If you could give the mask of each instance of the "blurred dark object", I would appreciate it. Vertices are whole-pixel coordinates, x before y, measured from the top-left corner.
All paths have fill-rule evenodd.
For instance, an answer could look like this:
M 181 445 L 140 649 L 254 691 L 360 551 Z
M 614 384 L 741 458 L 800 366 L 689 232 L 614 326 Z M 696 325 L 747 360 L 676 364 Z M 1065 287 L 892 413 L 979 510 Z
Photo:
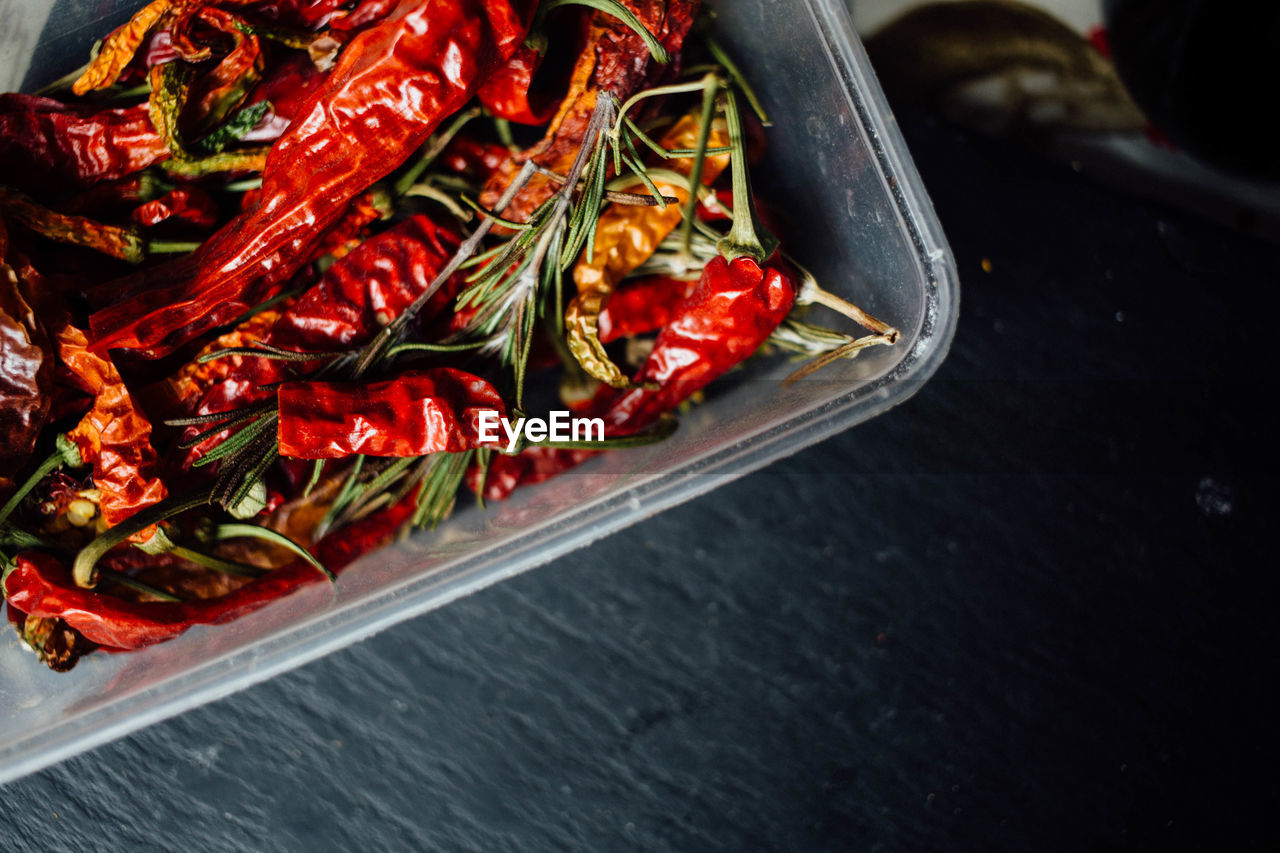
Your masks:
M 1096 132 L 1137 131 L 1145 122 L 1112 66 L 1085 38 L 1045 11 L 1013 0 L 970 0 L 966 2 L 935 3 L 912 9 L 875 32 L 866 41 L 867 50 L 885 91 L 895 105 L 911 103 L 941 112 L 952 120 L 985 133 L 1000 135 L 1022 131 L 1081 131 Z
M 1270 131 L 1269 104 L 1280 82 L 1280 2 L 1232 2 L 1225 0 L 1105 0 L 1104 13 L 1113 59 L 1123 81 L 1145 113 L 1175 144 L 1213 164 L 1230 171 L 1260 177 L 1280 177 L 1280 148 Z

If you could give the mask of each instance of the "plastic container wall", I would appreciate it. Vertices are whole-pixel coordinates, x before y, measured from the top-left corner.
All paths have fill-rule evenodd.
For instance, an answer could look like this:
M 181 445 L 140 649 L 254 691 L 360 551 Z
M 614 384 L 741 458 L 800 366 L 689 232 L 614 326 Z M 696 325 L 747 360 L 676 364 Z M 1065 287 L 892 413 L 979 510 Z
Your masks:
M 913 394 L 940 364 L 956 325 L 958 286 L 950 252 L 840 0 L 706 0 L 717 11 L 720 38 L 747 73 L 773 119 L 766 162 L 754 170 L 757 192 L 783 215 L 780 229 L 790 251 L 829 289 L 899 327 L 903 334 L 898 346 L 874 348 L 784 389 L 779 382 L 796 367 L 780 358 L 763 359 L 709 389 L 708 401 L 683 418 L 677 435 L 660 445 L 603 455 L 577 470 L 486 509 L 464 508 L 436 531 L 367 556 L 345 571 L 337 588 L 311 586 L 229 626 L 194 629 L 176 641 L 132 655 L 90 655 L 69 675 L 43 669 L 8 630 L 0 638 L 0 781 L 8 780 L 173 714 L 247 686 L 546 561 L 883 412 Z M 32 90 L 80 65 L 89 43 L 128 16 L 137 3 L 117 3 L 114 13 L 101 18 L 105 2 L 59 2 L 37 42 L 7 24 L 0 38 L 0 69 Z M 813 321 L 854 331 L 836 315 L 814 308 Z

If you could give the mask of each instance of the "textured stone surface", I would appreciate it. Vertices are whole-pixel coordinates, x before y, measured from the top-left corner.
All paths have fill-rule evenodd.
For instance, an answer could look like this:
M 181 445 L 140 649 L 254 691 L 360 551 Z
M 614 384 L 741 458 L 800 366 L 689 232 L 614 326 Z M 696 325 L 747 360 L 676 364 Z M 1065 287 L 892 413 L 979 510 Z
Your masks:
M 961 328 L 950 360 L 915 400 L 871 423 L 584 550 L 296 671 L 0 789 L 5 846 L 12 849 L 445 850 L 1057 850 L 1191 847 L 1231 827 L 1258 850 L 1273 842 L 1275 681 L 1274 560 L 1259 561 L 1275 484 L 1271 425 L 1255 413 L 1255 398 L 1274 392 L 1267 350 L 1276 315 L 1276 252 L 1170 212 L 1125 200 L 1017 151 L 916 120 L 907 135 L 959 259 L 964 287 Z

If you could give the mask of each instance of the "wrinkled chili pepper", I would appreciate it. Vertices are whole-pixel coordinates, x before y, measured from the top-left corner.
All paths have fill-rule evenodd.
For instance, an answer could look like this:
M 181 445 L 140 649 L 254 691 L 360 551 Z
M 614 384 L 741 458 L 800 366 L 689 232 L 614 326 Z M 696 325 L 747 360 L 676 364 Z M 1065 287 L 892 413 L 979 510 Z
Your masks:
M 457 236 L 420 213 L 367 240 L 331 266 L 318 281 L 287 308 L 261 338 L 264 344 L 296 351 L 325 352 L 365 343 L 400 313 L 429 285 L 457 246 Z M 282 380 L 290 375 L 283 362 L 258 358 L 244 358 L 202 394 L 195 413 L 206 414 L 234 409 L 267 399 L 271 393 L 260 388 Z M 425 305 L 418 319 L 427 323 L 442 311 L 463 285 L 465 274 L 457 273 Z M 190 449 L 182 464 L 186 468 L 227 437 L 220 433 Z M 193 438 L 200 430 L 190 427 L 185 438 Z M 294 367 L 294 374 L 308 370 L 305 364 Z
M 151 92 L 149 103 L 149 114 L 151 121 L 170 152 L 171 157 L 162 166 L 170 173 L 187 177 L 195 177 L 220 172 L 257 172 L 264 168 L 269 150 L 266 146 L 251 149 L 228 151 L 202 156 L 187 147 L 181 128 L 182 115 L 189 97 L 192 76 L 191 67 L 178 61 L 155 66 L 150 72 Z
M 567 93 L 541 141 L 526 151 L 510 157 L 488 182 L 481 196 L 481 205 L 491 208 L 527 160 L 532 160 L 538 165 L 562 175 L 567 173 L 582 144 L 600 93 L 607 93 L 619 99 L 626 99 L 643 85 L 655 66 L 642 38 L 623 23 L 603 12 L 597 12 L 592 17 L 586 45 L 573 69 Z M 678 54 L 700 4 L 699 0 L 622 0 L 622 5 L 631 11 L 672 57 Z M 505 209 L 504 217 L 519 222 L 526 221 L 529 214 L 554 193 L 559 186 L 544 176 L 537 174 Z
M 146 105 L 100 110 L 66 106 L 47 98 L 16 94 L 0 94 L 0 182 L 32 190 L 65 185 L 84 186 L 101 181 L 117 179 L 139 171 L 167 156 L 167 149 L 150 122 Z
M 384 208 L 385 198 L 370 190 L 357 196 L 350 203 L 346 211 L 317 247 L 313 254 L 314 259 L 328 254 L 336 260 L 342 258 L 363 243 L 369 236 L 367 227 L 385 216 Z
M 21 192 L 0 185 L 0 214 L 47 238 L 60 242 L 89 248 L 132 263 L 140 263 L 146 257 L 146 247 L 140 231 L 136 227 L 106 225 L 84 217 L 58 213 L 37 203 Z
M 615 387 L 627 387 L 628 379 L 609 358 L 599 337 L 599 316 L 619 281 L 650 257 L 662 241 L 681 223 L 683 206 L 690 195 L 686 189 L 659 181 L 657 185 L 662 195 L 672 195 L 680 201 L 662 208 L 612 205 L 602 213 L 597 224 L 594 248 L 590 259 L 584 254 L 575 267 L 573 276 L 579 292 L 565 310 L 566 343 L 578 363 L 591 375 Z M 660 144 L 668 150 L 695 149 L 700 132 L 699 119 L 690 115 L 683 118 L 662 137 Z M 704 161 L 702 182 L 710 185 L 729 164 L 730 154 L 706 156 Z M 708 147 L 719 148 L 728 144 L 728 134 L 714 127 L 708 137 Z M 672 161 L 672 169 L 688 177 L 694 169 L 693 158 Z
M 4 224 L 0 221 L 0 473 L 1 479 L 19 468 L 30 454 L 50 409 L 51 401 L 49 394 L 53 375 L 52 349 L 45 330 L 32 307 L 15 268 L 7 262 L 8 238 Z M 5 481 L 0 479 L 1 492 Z
M 326 271 L 319 282 L 300 297 L 272 328 L 268 342 L 284 348 L 315 351 L 339 349 L 364 343 L 404 311 L 431 282 L 455 252 L 460 241 L 457 234 L 419 213 L 367 240 Z M 431 298 L 419 317 L 429 319 L 444 309 L 464 283 L 465 275 L 458 274 Z
M 438 452 L 459 452 L 479 446 L 482 413 L 493 412 L 505 418 L 505 408 L 499 393 L 484 379 L 452 367 L 406 372 L 390 380 L 368 383 L 305 381 L 283 383 L 279 388 L 279 449 L 282 456 L 307 459 L 340 458 L 356 454 L 392 457 L 418 456 Z M 493 428 L 495 440 L 501 439 L 496 419 Z
M 90 352 L 84 332 L 68 323 L 56 335 L 59 357 L 94 398 L 93 407 L 68 435 L 78 448 L 85 463 L 92 464 L 94 484 L 101 491 L 100 508 L 107 525 L 114 526 L 140 510 L 162 500 L 168 492 L 156 473 L 157 458 L 150 441 L 151 424 L 139 410 L 114 364 L 109 359 Z
M 259 37 L 247 31 L 247 25 L 242 18 L 214 6 L 203 6 L 185 15 L 174 25 L 175 43 L 191 41 L 190 28 L 197 21 L 230 38 L 232 42 L 231 48 L 214 69 L 201 76 L 194 84 L 185 117 L 197 134 L 215 127 L 243 103 L 249 93 L 262 77 L 265 69 L 266 59 Z
M 212 599 L 176 603 L 130 601 L 107 594 L 77 587 L 69 571 L 49 554 L 28 552 L 16 555 L 14 569 L 3 577 L 3 592 L 8 601 L 19 610 L 37 618 L 60 618 L 90 641 L 118 649 L 135 650 L 170 640 L 196 625 L 228 623 L 323 577 L 311 565 L 300 559 L 268 573 L 226 595 Z M 414 498 L 411 494 L 395 506 L 344 526 L 337 534 L 325 537 L 311 551 L 331 569 L 340 570 L 363 553 L 385 543 L 414 510 Z
M 664 276 L 649 276 L 632 282 L 626 283 L 615 292 L 600 313 L 598 326 L 600 342 L 606 344 L 616 340 L 659 330 L 670 322 L 681 303 L 695 286 L 696 282 Z
M 516 454 L 494 453 L 486 469 L 474 466 L 468 470 L 467 487 L 474 492 L 481 489 L 481 476 L 484 476 L 482 497 L 486 500 L 502 500 L 510 496 L 518 487 L 540 483 L 581 464 L 601 451 L 540 446 L 531 446 Z
M 204 361 L 199 357 L 217 350 L 248 346 L 264 339 L 269 330 L 281 315 L 281 310 L 268 309 L 259 312 L 236 326 L 233 330 L 219 336 L 203 348 L 195 359 L 188 362 L 176 373 L 162 383 L 168 409 L 180 411 L 184 414 L 194 412 L 199 402 L 208 389 L 235 375 L 245 373 L 245 361 L 261 362 L 258 358 L 248 359 L 243 356 L 230 356 Z
M 69 672 L 80 658 L 98 648 L 97 644 L 90 641 L 61 619 L 33 617 L 20 611 L 11 604 L 6 607 L 8 619 L 24 643 L 36 653 L 40 661 L 56 672 Z
M 130 218 L 140 226 L 153 226 L 168 220 L 177 220 L 202 228 L 209 228 L 216 224 L 218 213 L 217 205 L 209 195 L 195 186 L 177 187 L 161 197 L 142 204 L 131 213 Z
M 695 289 L 678 307 L 671 322 L 659 333 L 655 346 L 637 376 L 638 387 L 626 391 L 613 403 L 605 417 L 606 424 L 621 433 L 643 429 L 732 367 L 746 359 L 771 335 L 793 306 L 796 293 L 791 273 L 775 266 L 762 266 L 750 257 L 738 257 L 729 262 L 719 254 L 707 264 Z
M 302 114 L 272 148 L 264 175 L 259 207 L 234 219 L 202 246 L 193 263 L 176 268 L 184 274 L 179 282 L 94 313 L 91 322 L 97 348 L 121 347 L 159 356 L 265 299 L 309 257 L 313 248 L 341 215 L 347 201 L 398 166 L 423 144 L 443 119 L 457 110 L 485 77 L 505 61 L 523 36 L 528 23 L 509 0 L 402 0 L 386 18 L 353 38 L 325 82 L 308 100 Z
M 169 185 L 155 177 L 149 170 L 134 175 L 108 182 L 101 183 L 75 195 L 59 206 L 64 213 L 81 214 L 149 202 L 165 193 Z
M 72 86 L 72 92 L 77 95 L 83 95 L 91 91 L 109 87 L 116 82 L 150 32 L 173 8 L 175 0 L 153 0 L 126 23 L 103 39 L 98 54 Z
M 534 79 L 542 66 L 547 54 L 546 45 L 534 46 L 526 43 L 519 47 L 504 66 L 486 81 L 477 94 L 478 99 L 488 112 L 495 117 L 520 124 L 543 125 L 554 116 L 567 93 L 568 79 L 561 81 L 559 86 L 534 88 Z M 582 31 L 576 35 L 585 36 L 591 13 L 583 14 L 586 10 L 575 9 L 569 22 L 557 16 L 556 25 L 563 28 L 565 36 L 572 35 L 575 30 Z

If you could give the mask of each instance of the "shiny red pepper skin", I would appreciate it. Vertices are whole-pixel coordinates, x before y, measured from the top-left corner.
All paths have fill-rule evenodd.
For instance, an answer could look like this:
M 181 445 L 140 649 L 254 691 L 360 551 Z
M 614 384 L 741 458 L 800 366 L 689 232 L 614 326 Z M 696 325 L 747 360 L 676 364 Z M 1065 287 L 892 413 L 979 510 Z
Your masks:
M 0 183 L 27 189 L 47 189 L 51 186 L 86 186 L 101 181 L 117 179 L 138 171 L 168 156 L 168 150 L 150 123 L 146 104 L 117 109 L 98 110 L 67 106 L 47 98 L 18 94 L 0 94 Z
M 693 281 L 687 281 L 664 276 L 649 276 L 625 284 L 614 293 L 601 311 L 599 319 L 599 340 L 604 343 L 661 329 L 670 322 L 680 304 L 697 284 Z
M 370 340 L 386 322 L 400 314 L 430 283 L 449 258 L 459 242 L 455 233 L 420 213 L 372 237 L 334 263 L 317 282 L 283 312 L 262 337 L 263 343 L 297 351 L 324 352 L 357 346 Z M 271 394 L 259 388 L 308 370 L 306 364 L 295 366 L 292 375 L 282 362 L 258 358 L 244 357 L 225 374 L 209 374 L 214 383 L 189 396 L 195 408 L 189 413 L 204 414 L 226 411 L 268 399 Z M 465 282 L 466 271 L 460 271 L 437 292 L 422 310 L 418 320 L 429 323 L 453 299 Z M 191 449 L 182 463 L 185 468 L 226 437 L 219 434 Z M 193 426 L 187 430 L 187 439 L 201 431 Z
M 301 351 L 321 351 L 343 349 L 367 342 L 385 325 L 401 314 L 433 280 L 456 251 L 460 241 L 455 232 L 419 213 L 362 243 L 334 265 L 280 317 L 269 333 L 268 344 Z M 466 274 L 458 273 L 437 292 L 422 310 L 421 319 L 433 318 L 453 298 L 464 283 Z
M 207 193 L 195 186 L 176 188 L 159 198 L 146 202 L 135 209 L 130 216 L 133 222 L 145 226 L 153 226 L 168 220 L 176 220 L 202 228 L 210 228 L 216 224 L 218 213 L 217 205 Z
M 310 381 L 286 382 L 279 387 L 279 448 L 282 456 L 307 459 L 341 458 L 355 454 L 389 457 L 418 456 L 442 451 L 459 452 L 479 446 L 481 414 L 495 411 L 499 417 L 505 416 L 505 405 L 496 390 L 484 379 L 454 368 L 437 368 L 405 373 L 393 379 L 379 382 L 332 382 Z M 500 426 L 492 431 L 500 439 Z
M 678 307 L 671 321 L 659 334 L 654 347 L 635 380 L 640 385 L 657 385 L 656 390 L 644 387 L 631 388 L 617 398 L 605 416 L 606 423 L 617 435 L 643 429 L 732 367 L 749 357 L 774 331 L 794 305 L 796 287 L 790 273 L 772 265 L 761 266 L 748 256 L 727 261 L 720 255 L 709 261 L 695 289 Z
M 5 479 L 22 468 L 49 413 L 54 360 L 51 342 L 31 303 L 33 296 L 29 291 L 30 277 L 19 274 L 24 265 L 15 259 L 9 264 L 7 230 L 0 220 L 0 368 L 0 450 L 0 492 L 4 491 Z
M 355 195 L 394 170 L 427 139 L 443 119 L 457 111 L 487 75 L 503 65 L 525 34 L 526 18 L 507 0 L 402 0 L 384 20 L 357 35 L 343 51 L 324 84 L 311 97 L 268 156 L 258 207 L 232 220 L 188 260 L 174 265 L 177 282 L 96 312 L 91 318 L 96 348 L 124 347 L 153 357 L 163 355 L 204 332 L 239 315 L 275 292 L 306 260 Z
M 128 601 L 111 595 L 77 587 L 67 569 L 49 554 L 30 552 L 17 555 L 14 569 L 3 580 L 3 595 L 19 611 L 38 618 L 60 618 L 94 643 L 130 651 L 173 639 L 195 625 L 225 623 L 245 615 L 303 586 L 322 580 L 322 574 L 301 559 L 274 570 L 222 597 L 178 603 Z M 392 508 L 351 523 L 311 548 L 320 562 L 337 572 L 365 552 L 384 543 L 413 512 L 415 499 L 412 494 Z

